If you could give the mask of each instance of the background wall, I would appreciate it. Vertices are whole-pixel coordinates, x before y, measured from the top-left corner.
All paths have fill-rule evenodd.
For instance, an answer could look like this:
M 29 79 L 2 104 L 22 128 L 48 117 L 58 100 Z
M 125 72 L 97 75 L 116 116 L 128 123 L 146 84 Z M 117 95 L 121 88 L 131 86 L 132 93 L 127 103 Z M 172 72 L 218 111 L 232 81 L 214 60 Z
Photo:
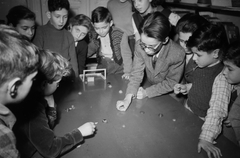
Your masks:
M 6 16 L 10 8 L 12 8 L 14 6 L 18 5 L 22 5 L 27 6 L 27 0 L 0 0 L 0 20 L 4 20 L 6 23 Z

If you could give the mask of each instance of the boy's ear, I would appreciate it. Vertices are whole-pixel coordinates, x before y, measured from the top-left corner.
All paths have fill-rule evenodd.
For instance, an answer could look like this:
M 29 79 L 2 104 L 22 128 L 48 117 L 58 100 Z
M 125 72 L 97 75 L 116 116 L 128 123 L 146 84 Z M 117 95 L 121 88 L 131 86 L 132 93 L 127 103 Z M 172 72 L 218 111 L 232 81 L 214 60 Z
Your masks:
M 52 12 L 48 11 L 46 13 L 47 18 L 50 19 L 51 17 L 51 13 Z
M 19 84 L 21 81 L 21 79 L 17 77 L 17 78 L 12 79 L 8 84 L 8 92 L 10 96 L 12 99 L 16 98 Z
M 110 26 L 114 25 L 113 24 L 113 20 L 110 21 Z
M 213 53 L 213 57 L 217 59 L 219 57 L 219 53 L 220 49 L 216 49 L 211 53 Z
M 169 41 L 169 37 L 166 37 L 164 41 L 163 40 L 163 44 L 165 44 Z

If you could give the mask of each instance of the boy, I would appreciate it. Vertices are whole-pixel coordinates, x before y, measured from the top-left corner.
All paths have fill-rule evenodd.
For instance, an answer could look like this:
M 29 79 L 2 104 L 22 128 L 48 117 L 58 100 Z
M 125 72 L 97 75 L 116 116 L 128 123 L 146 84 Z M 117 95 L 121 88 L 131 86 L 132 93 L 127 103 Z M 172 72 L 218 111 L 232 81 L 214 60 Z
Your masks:
M 68 1 L 69 0 L 48 0 L 48 9 L 47 16 L 49 19 L 48 23 L 45 25 L 41 26 L 37 28 L 35 38 L 34 36 L 33 43 L 36 45 L 41 49 L 48 49 L 59 53 L 64 57 L 70 61 L 72 67 L 75 72 L 75 75 L 78 76 L 78 66 L 76 54 L 75 49 L 74 40 L 71 34 L 71 33 L 64 29 L 64 27 L 68 19 L 68 14 L 70 5 Z
M 132 24 L 135 36 L 135 39 L 136 41 L 140 39 L 141 30 L 141 26 L 140 26 L 145 16 L 151 13 L 156 12 L 160 12 L 167 18 L 168 18 L 172 26 L 176 26 L 177 23 L 180 18 L 180 16 L 175 13 L 172 13 L 171 10 L 162 7 L 162 5 L 164 2 L 164 0 L 132 0 L 132 4 L 133 6 L 134 12 L 132 16 Z
M 0 87 L 0 157 L 9 158 L 14 158 L 19 157 L 18 151 L 15 146 L 16 144 L 16 140 L 14 135 L 12 129 L 15 123 L 16 119 L 12 112 L 8 108 L 9 104 L 21 102 L 25 98 L 29 91 L 32 85 L 33 80 L 37 73 L 38 63 L 38 59 L 37 48 L 26 40 L 24 40 L 22 36 L 10 27 L 4 25 L 0 25 Z
M 183 72 L 185 61 L 185 53 L 182 47 L 174 42 L 168 37 L 170 30 L 170 24 L 168 20 L 161 12 L 155 12 L 145 19 L 142 28 L 141 39 L 137 42 L 135 48 L 136 48 L 135 53 L 133 67 L 129 83 L 126 92 L 126 98 L 122 101 L 118 101 L 116 106 L 118 110 L 122 111 L 126 111 L 130 104 L 132 100 L 132 98 L 137 97 L 138 99 L 142 99 L 146 97 L 150 98 L 163 95 L 173 91 L 173 86 L 180 81 Z M 139 87 L 143 80 L 145 71 L 147 80 L 151 83 L 151 86 L 145 89 Z
M 59 54 L 48 51 L 41 51 L 40 56 L 40 64 L 39 73 L 33 86 L 31 92 L 24 102 L 25 108 L 18 109 L 14 109 L 18 120 L 16 126 L 14 127 L 14 131 L 18 140 L 18 148 L 21 154 L 24 158 L 37 157 L 58 157 L 66 152 L 69 152 L 72 148 L 78 144 L 83 141 L 83 137 L 88 136 L 93 134 L 96 126 L 93 122 L 89 122 L 68 133 L 63 136 L 56 136 L 53 130 L 57 116 L 55 101 L 54 102 L 53 94 L 56 90 L 63 76 L 69 75 L 70 70 L 68 61 Z M 35 105 L 34 107 L 31 105 Z
M 6 17 L 7 17 L 7 24 L 13 27 L 21 34 L 25 36 L 31 41 L 34 36 L 35 32 L 35 14 L 30 10 L 27 7 L 19 5 L 20 6 L 16 6 L 10 9 Z
M 91 19 L 96 32 L 98 34 L 95 40 L 94 40 L 90 43 L 89 47 L 96 47 L 94 48 L 98 50 L 88 55 L 92 56 L 90 55 L 94 53 L 96 53 L 97 54 L 98 66 L 97 68 L 106 68 L 107 73 L 109 74 L 124 73 L 122 77 L 128 79 L 129 79 L 132 67 L 132 54 L 128 43 L 128 39 L 126 33 L 119 29 L 114 26 L 113 27 L 113 22 L 112 17 L 108 9 L 104 7 L 99 7 L 92 11 L 92 19 Z
M 223 73 L 229 83 L 233 85 L 233 92 L 231 97 L 232 105 L 229 105 L 232 107 L 229 107 L 230 111 L 229 110 L 228 120 L 233 129 L 235 133 L 236 139 L 240 147 L 240 97 L 239 92 L 240 94 L 240 50 L 239 43 L 234 43 L 236 44 L 232 44 L 227 53 L 223 56 L 223 60 L 225 67 Z M 234 97 L 233 93 L 236 93 L 235 97 Z
M 176 26 L 176 31 L 178 38 L 178 43 L 184 48 L 186 55 L 186 65 L 190 59 L 193 55 L 190 49 L 188 48 L 187 48 L 186 44 L 189 38 L 193 33 L 194 32 L 200 27 L 206 23 L 208 23 L 208 21 L 203 17 L 197 14 L 193 13 L 187 13 L 179 20 Z
M 184 85 L 178 84 L 174 86 L 174 91 L 176 94 L 180 93 L 184 94 L 188 94 L 188 99 L 185 105 L 186 108 L 195 114 L 203 120 L 205 121 L 202 127 L 202 131 L 199 137 L 198 152 L 200 152 L 201 148 L 207 152 L 209 158 L 210 158 L 212 153 L 215 158 L 219 158 L 221 155 L 220 149 L 214 146 L 215 140 L 221 132 L 222 127 L 222 121 L 226 118 L 228 109 L 228 105 L 231 92 L 231 85 L 227 83 L 227 81 L 222 72 L 223 68 L 223 64 L 221 61 L 221 57 L 226 47 L 227 40 L 224 28 L 220 25 L 212 24 L 209 23 L 196 30 L 193 34 L 189 39 L 187 43 L 187 47 L 191 48 L 191 50 L 194 54 L 192 59 L 196 62 L 191 64 L 197 65 L 195 66 L 189 64 L 186 66 L 192 67 L 196 67 L 190 73 L 191 78 L 184 76 L 190 82 Z

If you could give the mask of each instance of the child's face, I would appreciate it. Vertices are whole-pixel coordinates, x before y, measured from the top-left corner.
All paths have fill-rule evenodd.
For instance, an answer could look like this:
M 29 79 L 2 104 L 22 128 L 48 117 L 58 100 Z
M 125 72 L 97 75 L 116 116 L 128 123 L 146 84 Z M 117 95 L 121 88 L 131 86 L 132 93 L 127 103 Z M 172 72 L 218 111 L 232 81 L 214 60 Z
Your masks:
M 151 6 L 150 2 L 153 0 L 132 0 L 134 4 L 135 9 L 141 14 L 149 13 L 148 10 L 150 10 Z
M 68 12 L 64 7 L 63 9 L 54 11 L 49 13 L 50 21 L 51 23 L 56 29 L 61 30 L 65 25 L 68 19 Z
M 189 39 L 190 36 L 192 36 L 192 33 L 187 33 L 179 32 L 178 36 L 179 34 L 179 43 L 184 49 L 186 53 L 186 54 L 190 54 L 192 52 L 187 48 L 186 43 Z
M 223 73 L 227 80 L 230 84 L 240 84 L 240 68 L 233 63 L 234 62 L 228 61 L 224 61 L 225 68 L 224 69 Z
M 74 25 L 76 26 L 72 26 L 70 29 L 70 31 L 74 38 L 75 42 L 82 40 L 88 33 L 89 29 L 84 26 L 78 25 Z
M 30 90 L 34 79 L 38 72 L 37 71 L 33 73 L 26 77 L 24 81 L 23 81 L 21 85 L 19 85 L 17 91 L 17 95 L 14 101 L 14 103 L 17 103 L 23 100 L 28 94 Z
M 16 29 L 20 34 L 25 36 L 30 40 L 32 39 L 35 33 L 35 21 L 34 21 L 30 19 L 23 19 L 21 20 L 20 20 L 18 24 L 17 24 L 15 28 L 16 28 Z
M 104 37 L 109 33 L 110 28 L 113 24 L 113 21 L 110 21 L 110 23 L 104 22 L 94 23 L 94 26 L 95 30 L 99 36 Z
M 142 49 L 147 53 L 145 54 L 151 55 L 149 56 L 156 54 L 159 50 L 160 52 L 161 46 L 162 48 L 163 43 L 154 38 L 148 37 L 146 34 L 142 33 L 140 39 L 140 45 Z
M 59 80 L 55 81 L 50 84 L 51 83 L 46 83 L 44 91 L 44 95 L 47 96 L 52 95 L 56 90 L 59 86 L 59 84 L 61 80 L 60 78 Z
M 191 48 L 192 53 L 193 51 L 193 59 L 200 68 L 202 68 L 210 66 L 213 64 L 217 61 L 216 57 L 216 53 L 215 55 L 214 50 L 212 53 L 208 53 L 203 51 L 199 51 L 196 47 L 193 47 L 194 48 Z

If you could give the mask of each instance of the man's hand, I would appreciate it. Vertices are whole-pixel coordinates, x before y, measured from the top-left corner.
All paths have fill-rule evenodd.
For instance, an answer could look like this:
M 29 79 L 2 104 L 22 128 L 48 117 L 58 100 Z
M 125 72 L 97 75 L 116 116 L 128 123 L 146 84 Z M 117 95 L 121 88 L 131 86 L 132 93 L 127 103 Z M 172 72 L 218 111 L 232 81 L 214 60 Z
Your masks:
M 213 158 L 220 158 L 220 156 L 222 156 L 220 149 L 215 146 L 211 143 L 207 141 L 203 140 L 200 139 L 198 145 L 198 153 L 200 153 L 201 149 L 201 148 L 206 151 L 206 152 L 208 156 L 208 158 L 212 158 L 212 157 L 211 155 L 215 156 Z

